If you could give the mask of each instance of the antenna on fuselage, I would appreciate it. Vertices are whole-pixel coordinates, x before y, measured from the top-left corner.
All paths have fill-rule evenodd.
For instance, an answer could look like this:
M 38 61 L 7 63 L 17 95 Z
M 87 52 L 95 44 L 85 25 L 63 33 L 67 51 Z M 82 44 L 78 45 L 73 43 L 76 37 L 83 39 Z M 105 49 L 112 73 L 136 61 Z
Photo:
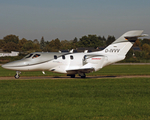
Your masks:
M 88 53 L 88 50 L 84 50 L 84 53 Z
M 73 49 L 68 52 L 73 53 L 74 49 Z

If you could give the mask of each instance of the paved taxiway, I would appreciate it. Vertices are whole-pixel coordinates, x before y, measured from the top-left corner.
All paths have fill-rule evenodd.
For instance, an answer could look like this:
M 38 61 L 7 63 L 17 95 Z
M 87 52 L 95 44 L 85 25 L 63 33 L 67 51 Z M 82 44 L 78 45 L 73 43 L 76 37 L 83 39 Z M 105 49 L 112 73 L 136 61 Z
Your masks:
M 150 78 L 150 75 L 134 75 L 130 76 L 88 76 L 85 78 L 81 78 L 78 76 L 75 78 L 71 78 L 67 76 L 54 77 L 50 76 L 45 76 L 31 77 L 21 77 L 18 79 L 13 78 L 15 77 L 0 77 L 0 80 L 37 80 L 41 79 L 39 80 L 48 79 L 103 79 L 118 78 Z

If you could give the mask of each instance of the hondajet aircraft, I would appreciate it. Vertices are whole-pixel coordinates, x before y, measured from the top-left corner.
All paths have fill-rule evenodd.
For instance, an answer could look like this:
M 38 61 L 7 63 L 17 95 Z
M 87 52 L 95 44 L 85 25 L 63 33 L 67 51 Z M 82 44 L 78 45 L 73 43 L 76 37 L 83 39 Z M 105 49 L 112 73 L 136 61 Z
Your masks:
M 109 65 L 116 62 L 123 60 L 130 49 L 139 36 L 140 37 L 149 36 L 146 34 L 142 34 L 143 30 L 132 30 L 134 31 L 129 31 L 124 34 L 103 50 L 101 51 L 92 52 L 88 53 L 89 52 L 75 53 L 67 52 L 69 53 L 49 52 L 35 52 L 28 55 L 23 58 L 23 59 L 12 62 L 7 63 L 1 66 L 3 67 L 3 68 L 11 70 L 15 70 L 16 72 L 15 78 L 19 78 L 19 74 L 23 71 L 42 71 L 43 74 L 45 74 L 44 70 L 45 71 L 49 71 L 68 74 L 66 75 L 72 77 L 70 78 L 74 78 L 77 73 L 81 78 L 85 78 L 87 76 L 84 74 L 99 70 L 105 66 Z

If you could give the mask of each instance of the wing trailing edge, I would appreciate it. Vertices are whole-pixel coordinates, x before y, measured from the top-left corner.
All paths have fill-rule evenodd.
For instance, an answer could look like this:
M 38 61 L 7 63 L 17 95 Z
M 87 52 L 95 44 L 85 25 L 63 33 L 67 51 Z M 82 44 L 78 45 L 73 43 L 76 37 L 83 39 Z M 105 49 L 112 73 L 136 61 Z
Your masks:
M 95 71 L 95 69 L 93 68 L 83 68 L 79 69 L 74 69 L 66 70 L 67 74 L 74 74 L 85 73 L 89 73 Z

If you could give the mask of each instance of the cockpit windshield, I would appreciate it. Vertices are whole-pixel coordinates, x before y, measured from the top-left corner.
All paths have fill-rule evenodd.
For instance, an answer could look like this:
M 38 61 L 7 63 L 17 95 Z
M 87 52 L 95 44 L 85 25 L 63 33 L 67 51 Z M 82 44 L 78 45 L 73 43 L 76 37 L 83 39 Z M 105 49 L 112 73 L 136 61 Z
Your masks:
M 28 54 L 28 55 L 23 58 L 29 58 L 34 54 Z
M 35 54 L 32 58 L 32 59 L 36 58 L 40 56 L 40 54 Z
M 32 58 L 32 59 L 36 58 L 40 56 L 40 54 L 31 54 L 33 53 L 29 54 L 28 55 L 24 57 L 24 59 L 29 58 L 33 57 Z

